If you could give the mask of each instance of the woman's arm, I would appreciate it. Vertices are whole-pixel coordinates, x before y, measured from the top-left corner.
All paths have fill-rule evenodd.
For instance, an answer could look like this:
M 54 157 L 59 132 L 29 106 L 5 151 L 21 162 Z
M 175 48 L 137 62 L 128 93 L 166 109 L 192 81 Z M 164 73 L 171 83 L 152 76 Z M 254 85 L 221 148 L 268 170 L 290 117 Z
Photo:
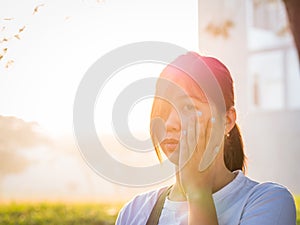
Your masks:
M 189 205 L 189 219 L 188 224 L 192 225 L 195 224 L 214 225 L 218 225 L 218 223 L 216 211 L 211 191 L 205 190 L 198 190 L 198 192 L 194 192 L 194 193 L 187 196 Z
M 216 175 L 215 164 L 214 162 L 207 170 L 200 172 L 199 169 L 199 163 L 204 151 L 206 144 L 207 129 L 203 129 L 203 128 L 197 119 L 192 117 L 187 122 L 187 130 L 183 134 L 180 144 L 180 150 L 179 169 L 178 171 L 181 185 L 189 204 L 189 219 L 188 224 L 192 225 L 195 224 L 214 225 L 218 225 L 218 221 L 215 207 L 212 194 L 213 192 L 213 187 Z M 204 126 L 207 128 L 207 125 Z

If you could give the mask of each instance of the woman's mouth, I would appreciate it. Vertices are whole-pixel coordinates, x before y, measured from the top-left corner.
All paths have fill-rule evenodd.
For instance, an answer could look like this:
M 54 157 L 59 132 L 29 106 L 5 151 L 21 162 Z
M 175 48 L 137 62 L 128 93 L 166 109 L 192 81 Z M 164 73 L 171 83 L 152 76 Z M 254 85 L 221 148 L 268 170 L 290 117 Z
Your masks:
M 176 150 L 177 147 L 179 143 L 180 142 L 176 139 L 171 138 L 168 138 L 164 139 L 161 143 L 162 148 L 168 151 L 169 152 L 174 152 L 172 151 Z

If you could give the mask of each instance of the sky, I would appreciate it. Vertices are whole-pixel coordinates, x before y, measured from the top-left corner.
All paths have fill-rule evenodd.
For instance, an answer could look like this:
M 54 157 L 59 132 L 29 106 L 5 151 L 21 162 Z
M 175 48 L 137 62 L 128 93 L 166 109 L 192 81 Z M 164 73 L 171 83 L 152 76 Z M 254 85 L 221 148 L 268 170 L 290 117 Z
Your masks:
M 13 38 L 6 43 L 1 43 L 3 48 L 7 48 L 7 52 L 0 65 L 0 111 L 2 115 L 11 115 L 22 118 L 27 121 L 37 121 L 41 126 L 55 134 L 68 133 L 72 127 L 72 108 L 75 94 L 80 81 L 89 67 L 100 57 L 113 49 L 132 42 L 153 40 L 170 42 L 189 49 L 197 50 L 197 6 L 196 1 L 192 1 L 188 4 L 184 4 L 180 1 L 133 1 L 108 0 L 104 1 L 88 0 L 79 0 L 75 1 L 0 1 L 0 9 L 1 21 L 6 28 L 2 32 L 1 37 L 11 36 L 25 26 L 24 30 L 19 34 L 20 40 Z M 13 64 L 5 69 L 8 60 L 14 60 Z M 33 14 L 34 7 L 39 6 L 38 11 Z M 13 18 L 13 20 L 2 20 L 6 18 Z
M 128 189 L 110 183 L 97 175 L 88 167 L 78 151 L 73 133 L 73 104 L 78 85 L 88 69 L 97 59 L 116 48 L 130 43 L 144 41 L 162 41 L 176 44 L 187 49 L 197 51 L 198 45 L 197 14 L 197 1 L 166 0 L 162 1 L 132 0 L 127 1 L 115 0 L 98 1 L 94 0 L 47 0 L 40 1 L 2 0 L 0 4 L 0 53 L 2 57 L 0 61 L 0 120 L 1 138 L 1 159 L 0 186 L 2 199 L 12 200 L 29 199 L 33 200 L 70 198 L 80 200 L 89 198 L 100 197 L 128 193 Z M 134 65 L 119 72 L 106 86 L 95 105 L 95 122 L 107 128 L 103 133 L 110 133 L 110 107 L 121 90 L 127 85 L 142 77 L 156 77 L 163 66 L 149 63 L 145 65 Z M 134 135 L 142 140 L 150 137 L 144 131 L 148 128 L 149 120 L 146 111 L 150 112 L 151 98 L 139 102 L 132 108 L 128 118 L 130 129 Z M 103 106 L 109 109 L 103 112 Z M 134 161 L 134 156 L 127 163 Z M 149 161 L 156 160 L 154 156 Z

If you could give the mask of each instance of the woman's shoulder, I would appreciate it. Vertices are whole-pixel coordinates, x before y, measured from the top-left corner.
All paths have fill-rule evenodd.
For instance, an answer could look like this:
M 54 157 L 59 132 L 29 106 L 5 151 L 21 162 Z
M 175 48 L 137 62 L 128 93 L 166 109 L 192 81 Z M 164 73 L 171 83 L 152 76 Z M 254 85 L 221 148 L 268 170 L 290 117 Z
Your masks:
M 252 221 L 256 224 L 274 224 L 275 222 L 278 224 L 294 224 L 296 217 L 296 211 L 295 206 L 294 199 L 291 193 L 287 188 L 282 185 L 276 183 L 270 182 L 265 182 L 263 183 L 259 183 L 253 187 L 245 205 L 243 212 L 242 221 Z M 265 216 L 258 216 L 263 215 Z
M 243 194 L 247 196 L 248 196 L 248 202 L 252 200 L 252 201 L 268 197 L 268 196 L 273 197 L 278 197 L 283 200 L 288 199 L 288 200 L 293 199 L 293 197 L 290 191 L 284 186 L 280 184 L 273 182 L 258 182 L 252 179 L 245 175 L 244 175 L 242 171 L 237 171 L 238 175 L 236 179 L 234 180 L 236 183 L 232 182 L 233 186 L 237 187 L 238 188 L 242 188 L 245 190 Z
M 154 204 L 152 205 L 154 205 L 158 198 L 158 197 L 167 187 L 163 186 L 165 187 L 161 187 L 157 189 L 156 189 L 141 193 L 137 195 L 130 201 L 125 205 L 128 206 L 134 206 L 132 205 L 138 206 L 142 205 L 146 203 L 148 204 L 149 202 Z
M 159 196 L 167 187 L 163 187 L 158 189 L 148 191 L 137 195 L 131 199 L 128 203 L 126 203 L 120 211 L 118 217 L 117 222 L 122 220 L 122 224 L 125 224 L 124 221 L 133 221 L 137 220 L 140 221 L 143 219 L 147 219 L 151 212 L 153 207 L 157 200 Z
M 268 198 L 277 199 L 282 201 L 286 201 L 286 200 L 290 201 L 291 199 L 293 202 L 293 197 L 290 191 L 284 186 L 280 184 L 272 182 L 262 182 L 264 183 L 259 183 L 253 187 L 252 194 L 251 192 L 250 199 L 255 200 L 262 198 Z

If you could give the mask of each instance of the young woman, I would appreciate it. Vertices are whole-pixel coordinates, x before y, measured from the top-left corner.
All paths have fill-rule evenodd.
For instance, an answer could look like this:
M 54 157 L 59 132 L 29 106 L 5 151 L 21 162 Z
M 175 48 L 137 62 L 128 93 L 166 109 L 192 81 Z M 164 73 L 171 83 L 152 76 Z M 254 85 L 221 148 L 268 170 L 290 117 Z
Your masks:
M 234 106 L 233 82 L 229 71 L 221 62 L 214 58 L 201 56 L 193 51 L 179 57 L 162 71 L 157 83 L 156 96 L 153 103 L 151 118 L 151 137 L 158 156 L 161 161 L 160 149 L 176 167 L 176 183 L 170 187 L 165 187 L 136 196 L 133 200 L 126 204 L 120 212 L 116 224 L 166 224 L 241 225 L 296 225 L 296 213 L 293 197 L 285 187 L 274 183 L 258 183 L 245 176 L 245 158 L 240 131 L 236 123 L 236 112 Z M 164 121 L 161 125 L 158 121 Z

